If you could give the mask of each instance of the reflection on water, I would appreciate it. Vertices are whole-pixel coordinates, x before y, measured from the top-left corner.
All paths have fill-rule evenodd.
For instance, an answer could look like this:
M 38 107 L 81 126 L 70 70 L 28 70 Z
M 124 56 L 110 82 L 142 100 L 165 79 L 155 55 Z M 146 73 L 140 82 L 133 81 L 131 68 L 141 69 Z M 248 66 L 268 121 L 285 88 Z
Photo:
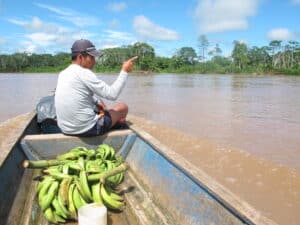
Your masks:
M 299 169 L 300 165 L 300 104 L 299 100 L 300 92 L 300 77 L 286 76 L 263 76 L 257 77 L 253 76 L 219 75 L 181 75 L 161 74 L 163 75 L 129 76 L 128 83 L 118 101 L 129 103 L 130 113 L 140 116 L 177 128 L 194 136 L 208 139 L 231 146 L 237 147 L 263 158 L 277 162 Z M 54 90 L 56 84 L 57 76 L 52 74 L 28 74 L 24 75 L 2 74 L 0 78 L 1 101 L 0 106 L 0 122 L 8 118 L 31 110 L 39 98 Z M 116 76 L 102 75 L 103 79 L 110 83 L 114 80 Z M 106 101 L 109 105 L 114 103 Z

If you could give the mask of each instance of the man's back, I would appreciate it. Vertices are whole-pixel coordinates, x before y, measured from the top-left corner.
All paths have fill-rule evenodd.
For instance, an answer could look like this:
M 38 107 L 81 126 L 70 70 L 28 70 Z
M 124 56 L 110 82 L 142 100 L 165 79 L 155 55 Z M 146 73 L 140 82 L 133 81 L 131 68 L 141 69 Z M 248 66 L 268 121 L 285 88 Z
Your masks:
M 84 82 L 84 80 L 89 78 L 89 76 L 93 75 L 91 71 L 80 66 L 76 64 L 72 64 L 64 70 L 59 74 L 57 86 L 55 96 L 55 102 L 58 124 L 64 133 L 71 134 L 77 134 L 82 133 L 92 128 L 96 122 L 98 118 L 93 109 L 94 104 L 93 95 L 92 91 L 88 87 Z

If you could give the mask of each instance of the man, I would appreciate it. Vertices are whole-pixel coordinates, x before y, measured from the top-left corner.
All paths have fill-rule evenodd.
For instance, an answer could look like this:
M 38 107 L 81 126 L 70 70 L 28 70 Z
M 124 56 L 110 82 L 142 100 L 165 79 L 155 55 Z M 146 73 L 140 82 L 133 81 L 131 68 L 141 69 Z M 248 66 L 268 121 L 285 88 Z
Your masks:
M 133 63 L 138 57 L 134 57 L 123 63 L 121 72 L 112 85 L 108 85 L 97 77 L 91 70 L 95 64 L 95 57 L 100 57 L 102 53 L 96 50 L 94 45 L 88 40 L 81 39 L 74 42 L 71 49 L 72 51 L 72 64 L 69 66 L 59 74 L 55 96 L 55 103 L 58 125 L 62 132 L 69 135 L 84 136 L 89 136 L 102 135 L 117 123 L 124 123 L 128 110 L 128 106 L 122 103 L 115 105 L 112 109 L 107 109 L 103 102 L 95 98 L 95 95 L 110 100 L 116 100 L 124 87 L 127 79 L 128 74 L 132 69 Z M 95 109 L 95 103 L 98 107 L 101 113 L 97 113 Z

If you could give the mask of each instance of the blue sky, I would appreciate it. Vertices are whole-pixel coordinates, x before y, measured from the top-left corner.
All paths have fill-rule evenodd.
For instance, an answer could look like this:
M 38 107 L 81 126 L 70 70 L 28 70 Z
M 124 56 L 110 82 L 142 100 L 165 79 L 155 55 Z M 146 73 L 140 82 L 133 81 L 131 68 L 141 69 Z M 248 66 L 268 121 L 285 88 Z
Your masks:
M 223 55 L 229 55 L 233 47 L 232 42 L 236 40 L 245 42 L 250 46 L 260 46 L 267 45 L 272 40 L 300 40 L 300 0 L 184 0 L 177 1 L 165 0 L 150 0 L 146 1 L 140 0 L 111 1 L 89 0 L 38 0 L 34 1 L 22 0 L 0 0 L 0 54 L 19 52 L 53 53 L 60 52 L 69 52 L 72 44 L 76 40 L 82 38 L 89 39 L 100 49 L 132 44 L 138 41 L 146 42 L 154 47 L 157 55 L 171 57 L 180 47 L 192 47 L 198 52 L 198 37 L 202 34 L 206 35 L 212 49 L 217 42 L 223 51 Z

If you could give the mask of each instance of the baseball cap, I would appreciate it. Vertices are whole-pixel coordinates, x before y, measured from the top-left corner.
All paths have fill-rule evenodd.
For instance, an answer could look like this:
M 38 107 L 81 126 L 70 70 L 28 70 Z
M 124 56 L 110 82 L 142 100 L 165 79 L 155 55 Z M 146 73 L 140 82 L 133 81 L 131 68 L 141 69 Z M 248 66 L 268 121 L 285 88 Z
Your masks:
M 95 46 L 93 45 L 91 41 L 83 39 L 81 39 L 76 41 L 75 41 L 73 45 L 72 46 L 71 50 L 72 52 L 72 56 L 74 56 L 80 53 L 86 53 L 90 55 L 95 57 L 99 57 L 102 56 L 103 53 L 100 51 L 96 50 Z

